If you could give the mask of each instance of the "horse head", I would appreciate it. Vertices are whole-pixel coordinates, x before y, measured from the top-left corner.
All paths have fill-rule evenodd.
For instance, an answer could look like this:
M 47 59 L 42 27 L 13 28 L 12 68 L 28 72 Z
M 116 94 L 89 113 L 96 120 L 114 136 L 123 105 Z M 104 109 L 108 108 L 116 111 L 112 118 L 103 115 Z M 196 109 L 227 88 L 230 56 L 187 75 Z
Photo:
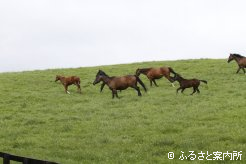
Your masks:
M 96 77 L 93 83 L 93 85 L 97 84 L 98 83 L 102 80 L 102 76 L 107 76 L 107 74 L 103 71 L 101 70 L 100 69 L 96 75 Z
M 175 81 L 179 81 L 177 80 L 183 79 L 181 75 L 177 73 L 176 73 L 172 79 Z
M 232 54 L 230 54 L 230 55 L 227 62 L 229 63 L 230 62 L 234 59 L 234 55 Z
M 141 73 L 140 69 L 138 68 L 135 73 L 136 76 L 139 76 Z
M 60 81 L 61 76 L 60 75 L 56 75 L 55 81 L 56 83 L 59 79 Z
M 94 85 L 102 81 L 102 79 L 103 75 L 98 75 L 100 76 L 96 76 L 95 81 L 94 79 L 93 85 Z

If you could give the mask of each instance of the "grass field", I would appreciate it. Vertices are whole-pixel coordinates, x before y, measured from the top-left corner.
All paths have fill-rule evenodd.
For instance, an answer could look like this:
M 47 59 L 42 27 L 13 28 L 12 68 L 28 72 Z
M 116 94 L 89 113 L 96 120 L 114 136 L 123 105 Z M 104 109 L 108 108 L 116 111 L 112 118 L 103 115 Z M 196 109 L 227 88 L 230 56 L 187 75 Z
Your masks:
M 0 73 L 0 125 L 1 129 L 0 136 L 0 151 L 11 153 L 17 155 L 69 164 L 84 163 L 191 163 L 190 159 L 180 160 L 182 150 L 187 157 L 193 150 L 196 155 L 195 163 L 229 163 L 229 157 L 222 161 L 201 161 L 197 159 L 199 152 L 210 153 L 218 151 L 224 152 L 242 151 L 242 160 L 234 163 L 245 163 L 246 157 L 246 111 L 246 77 L 242 72 L 235 74 L 237 67 L 235 62 L 229 64 L 224 60 L 200 59 L 202 60 L 187 60 L 171 61 L 149 62 L 119 65 L 70 69 L 57 69 L 41 71 L 33 71 L 14 73 Z M 201 93 L 190 96 L 192 89 L 185 90 L 184 94 L 175 94 L 179 83 L 175 82 L 175 88 L 165 79 L 158 80 L 159 87 L 150 87 L 147 78 L 142 75 L 140 77 L 149 90 L 146 94 L 141 87 L 143 97 L 138 97 L 136 91 L 132 89 L 125 90 L 119 93 L 120 99 L 112 99 L 110 90 L 105 86 L 104 91 L 99 93 L 100 85 L 92 86 L 98 69 L 102 69 L 110 75 L 119 75 L 134 74 L 136 69 L 151 66 L 155 67 L 164 66 L 169 66 L 186 78 L 196 78 L 208 81 L 208 85 L 202 83 L 200 89 Z M 64 93 L 63 86 L 59 83 L 54 83 L 55 74 L 67 75 L 78 75 L 81 79 L 82 94 L 77 94 L 75 86 L 69 86 L 70 95 Z M 174 160 L 168 159 L 168 152 L 175 152 Z

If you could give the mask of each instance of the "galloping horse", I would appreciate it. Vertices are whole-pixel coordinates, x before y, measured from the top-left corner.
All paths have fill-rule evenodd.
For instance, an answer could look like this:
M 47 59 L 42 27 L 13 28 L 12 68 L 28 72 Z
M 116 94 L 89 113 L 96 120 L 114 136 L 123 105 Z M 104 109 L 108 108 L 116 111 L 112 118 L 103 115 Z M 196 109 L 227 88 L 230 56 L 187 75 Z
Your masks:
M 55 81 L 55 82 L 59 80 L 60 80 L 63 85 L 65 89 L 65 92 L 69 94 L 71 93 L 69 92 L 68 91 L 68 86 L 73 84 L 77 86 L 79 94 L 80 92 L 81 94 L 80 82 L 80 78 L 76 76 L 65 77 L 63 76 L 57 75 Z
M 158 79 L 162 78 L 163 76 L 167 78 L 172 84 L 173 88 L 174 86 L 173 81 L 174 83 L 173 77 L 170 76 L 170 73 L 173 73 L 175 76 L 176 72 L 170 67 L 162 67 L 158 68 L 146 68 L 138 69 L 136 70 L 136 74 L 138 77 L 141 73 L 142 74 L 146 75 L 150 82 L 150 86 L 152 86 L 152 82 L 154 82 L 155 86 L 159 86 L 157 85 L 155 80 Z
M 129 75 L 118 77 L 110 77 L 103 75 L 97 74 L 96 77 L 95 81 L 93 82 L 93 86 L 101 81 L 102 81 L 107 85 L 112 92 L 112 98 L 116 97 L 119 98 L 117 92 L 117 90 L 124 90 L 128 88 L 129 87 L 133 88 L 138 92 L 138 96 L 140 96 L 142 95 L 138 86 L 137 87 L 137 83 L 141 83 L 140 84 L 144 89 L 146 92 L 147 90 L 144 84 L 140 79 L 138 76 L 133 75 Z
M 242 56 L 238 54 L 230 54 L 230 55 L 227 62 L 229 63 L 230 61 L 235 60 L 237 63 L 239 68 L 238 69 L 236 73 L 240 73 L 239 72 L 241 68 L 244 72 L 245 74 L 245 69 L 243 68 L 246 68 L 246 57 Z
M 100 75 L 106 76 L 110 78 L 114 78 L 116 76 L 109 77 L 104 71 L 100 70 L 99 70 L 96 76 L 96 77 Z M 101 93 L 106 83 L 104 82 L 103 82 L 100 89 L 100 91 Z
M 200 90 L 198 88 L 200 84 L 200 82 L 203 82 L 207 84 L 207 81 L 203 80 L 193 79 L 185 79 L 178 74 L 176 74 L 173 79 L 174 79 L 174 80 L 179 82 L 180 86 L 176 91 L 177 94 L 178 92 L 181 88 L 181 93 L 183 93 L 183 92 L 186 88 L 190 88 L 193 87 L 193 92 L 190 94 L 192 95 L 197 91 L 199 94 L 200 92 Z

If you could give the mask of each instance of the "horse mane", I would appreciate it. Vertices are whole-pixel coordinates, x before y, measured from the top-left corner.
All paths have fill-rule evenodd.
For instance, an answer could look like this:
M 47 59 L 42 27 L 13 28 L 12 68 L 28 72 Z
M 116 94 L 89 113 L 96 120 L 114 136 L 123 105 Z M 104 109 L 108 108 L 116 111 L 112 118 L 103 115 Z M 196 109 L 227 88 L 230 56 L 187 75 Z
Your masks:
M 150 70 L 151 69 L 153 68 L 143 68 L 141 69 L 137 69 L 142 73 L 144 73 Z
M 176 76 L 180 77 L 179 78 L 184 80 L 184 79 L 181 75 L 177 73 Z
M 109 77 L 104 71 L 100 70 L 99 70 L 97 74 L 98 75 L 106 76 Z
M 245 57 L 239 54 L 231 54 L 234 55 L 234 56 L 239 58 L 243 58 Z

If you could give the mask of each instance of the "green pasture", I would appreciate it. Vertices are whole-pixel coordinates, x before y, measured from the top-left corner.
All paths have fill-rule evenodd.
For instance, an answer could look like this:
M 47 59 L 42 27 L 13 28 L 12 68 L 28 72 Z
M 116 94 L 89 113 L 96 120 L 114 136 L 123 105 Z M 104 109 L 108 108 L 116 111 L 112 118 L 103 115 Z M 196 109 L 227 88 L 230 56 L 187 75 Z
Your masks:
M 224 60 L 202 59 L 198 60 L 160 61 L 107 66 L 66 69 L 56 69 L 40 71 L 32 71 L 12 73 L 0 73 L 0 151 L 39 159 L 53 161 L 66 164 L 97 163 L 204 163 L 231 163 L 228 157 L 222 161 L 207 161 L 206 156 L 202 162 L 198 160 L 198 152 L 211 153 L 218 151 L 223 153 L 237 151 L 242 151 L 241 161 L 233 161 L 237 163 L 245 163 L 246 157 L 246 76 L 241 72 L 236 75 L 237 66 L 235 62 L 229 64 Z M 152 67 L 160 67 L 163 66 L 170 66 L 185 78 L 196 78 L 208 81 L 208 85 L 201 83 L 200 89 L 201 93 L 190 96 L 192 89 L 186 89 L 183 94 L 175 95 L 179 84 L 175 81 L 175 89 L 167 79 L 156 80 L 159 87 L 150 87 L 149 82 L 145 76 L 139 76 L 148 88 L 147 94 L 141 87 L 142 97 L 138 97 L 136 91 L 130 88 L 118 93 L 120 99 L 112 99 L 111 92 L 106 85 L 104 89 L 100 94 L 100 84 L 93 86 L 93 82 L 98 69 L 102 69 L 108 74 L 118 76 L 130 74 L 134 74 L 137 68 Z M 81 84 L 82 94 L 78 94 L 75 86 L 69 86 L 70 95 L 65 94 L 62 84 L 54 82 L 56 74 L 68 76 L 75 75 L 81 77 Z M 197 158 L 192 162 L 190 158 L 182 160 L 178 159 L 182 155 L 181 150 L 187 157 L 193 150 Z M 174 152 L 174 159 L 168 159 L 168 152 Z

